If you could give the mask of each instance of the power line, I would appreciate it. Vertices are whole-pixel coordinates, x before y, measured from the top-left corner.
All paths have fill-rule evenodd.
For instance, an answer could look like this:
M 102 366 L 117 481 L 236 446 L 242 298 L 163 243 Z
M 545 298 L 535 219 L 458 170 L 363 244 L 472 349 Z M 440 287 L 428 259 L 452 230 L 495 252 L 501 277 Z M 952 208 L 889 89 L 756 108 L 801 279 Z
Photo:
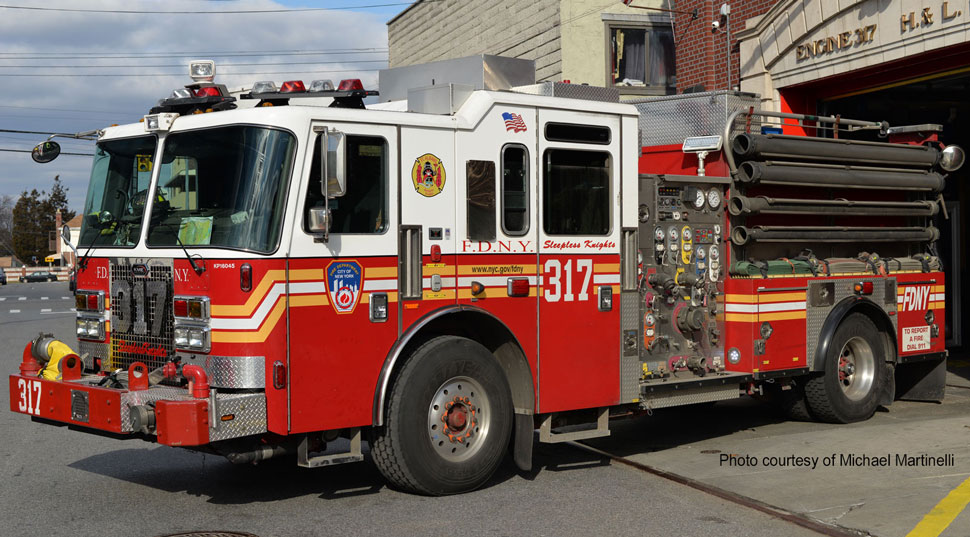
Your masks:
M 6 148 L 0 148 L 0 152 L 5 152 L 28 153 L 32 153 L 32 151 L 30 150 L 10 149 Z M 95 154 L 62 152 L 58 155 L 78 156 L 82 156 L 91 157 Z
M 0 73 L 0 78 L 5 77 L 185 77 L 185 73 L 122 73 L 106 74 L 84 73 L 41 73 L 37 74 L 21 73 L 12 74 Z M 339 73 L 368 72 L 378 71 L 381 69 L 342 69 L 338 70 L 306 71 L 285 71 L 261 72 L 219 73 L 222 76 L 241 76 L 264 75 L 287 74 L 316 74 Z
M 379 54 L 386 54 L 389 49 L 371 47 L 364 48 L 309 50 L 253 51 L 195 51 L 173 52 L 140 52 L 136 53 L 90 52 L 0 52 L 0 60 L 19 59 L 92 59 L 145 58 L 174 58 L 188 56 L 243 57 L 276 56 L 307 55 Z
M 398 2 L 392 3 L 320 8 L 302 8 L 280 9 L 246 10 L 208 11 L 167 11 L 145 10 L 107 10 L 93 9 L 59 8 L 28 6 L 20 6 L 0 5 L 0 9 L 28 10 L 33 11 L 87 13 L 114 14 L 177 14 L 181 15 L 196 14 L 215 14 L 219 15 L 234 14 L 286 13 L 318 12 L 355 10 L 410 5 L 415 2 Z M 425 0 L 426 3 L 438 2 L 443 0 Z
M 0 132 L 22 134 L 44 135 L 48 136 L 52 135 L 67 136 L 73 136 L 73 133 L 56 133 L 52 132 L 30 131 L 18 130 L 4 129 L 0 129 Z
M 143 65 L 135 64 L 133 65 L 0 65 L 0 68 L 19 68 L 42 69 L 54 68 L 59 69 L 80 69 L 103 68 L 180 68 L 184 70 L 188 67 L 186 64 L 161 64 Z M 381 60 L 352 60 L 330 61 L 286 62 L 256 63 L 240 63 L 220 64 L 217 68 L 247 66 L 275 66 L 298 65 L 320 65 L 358 63 L 387 63 L 386 59 Z

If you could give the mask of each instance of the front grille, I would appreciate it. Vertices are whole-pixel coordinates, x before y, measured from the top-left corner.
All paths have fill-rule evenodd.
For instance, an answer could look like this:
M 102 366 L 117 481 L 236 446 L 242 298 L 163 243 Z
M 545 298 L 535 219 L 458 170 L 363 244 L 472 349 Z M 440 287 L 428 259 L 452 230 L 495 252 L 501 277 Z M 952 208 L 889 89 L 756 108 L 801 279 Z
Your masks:
M 160 367 L 172 357 L 174 349 L 172 301 L 173 289 L 172 267 L 161 262 L 137 263 L 122 260 L 111 264 L 111 319 L 110 332 L 111 354 L 110 359 L 111 369 L 126 369 L 136 361 L 144 362 L 150 370 Z M 147 271 L 139 270 L 146 267 Z

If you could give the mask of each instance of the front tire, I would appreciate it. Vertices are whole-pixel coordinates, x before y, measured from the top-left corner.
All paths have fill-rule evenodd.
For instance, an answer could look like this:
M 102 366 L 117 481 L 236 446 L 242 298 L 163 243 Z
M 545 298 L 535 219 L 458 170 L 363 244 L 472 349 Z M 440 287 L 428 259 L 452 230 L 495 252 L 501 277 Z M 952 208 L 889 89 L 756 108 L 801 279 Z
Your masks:
M 485 483 L 493 474 L 505 456 L 511 433 L 512 402 L 509 386 L 502 369 L 488 350 L 474 341 L 456 336 L 439 336 L 421 345 L 407 360 L 391 389 L 383 427 L 376 429 L 371 444 L 371 452 L 378 469 L 395 486 L 406 491 L 430 495 L 444 495 L 471 491 Z
M 845 318 L 836 330 L 825 360 L 825 370 L 822 375 L 811 378 L 805 385 L 806 400 L 813 415 L 822 421 L 834 423 L 848 423 L 866 420 L 872 416 L 878 406 L 879 396 L 885 384 L 888 369 L 885 363 L 888 354 L 884 344 L 884 339 L 875 324 L 866 315 L 855 313 Z

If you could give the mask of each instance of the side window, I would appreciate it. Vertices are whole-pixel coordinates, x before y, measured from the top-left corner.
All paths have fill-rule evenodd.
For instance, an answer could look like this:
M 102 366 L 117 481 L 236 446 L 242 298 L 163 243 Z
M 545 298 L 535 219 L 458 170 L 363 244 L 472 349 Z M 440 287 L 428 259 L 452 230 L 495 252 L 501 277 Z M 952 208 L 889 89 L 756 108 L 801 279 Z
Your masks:
M 329 204 L 332 216 L 330 232 L 338 234 L 382 234 L 388 229 L 388 182 L 387 141 L 381 137 L 348 135 L 346 146 L 346 168 L 347 182 L 345 195 L 338 198 L 331 198 Z M 320 168 L 319 137 L 315 141 L 311 173 L 305 201 L 304 230 L 309 233 L 307 213 L 311 207 L 321 207 L 325 205 L 320 186 L 321 172 Z
M 467 194 L 467 220 L 468 238 L 472 240 L 487 241 L 493 241 L 496 237 L 496 226 L 495 163 L 491 161 L 477 161 L 471 160 L 466 162 Z
M 529 229 L 529 213 L 528 180 L 529 176 L 528 161 L 528 152 L 525 147 L 518 145 L 506 145 L 502 151 L 502 200 L 502 229 L 505 234 L 511 236 L 520 236 L 526 234 Z
M 544 155 L 543 184 L 543 229 L 547 235 L 607 235 L 610 230 L 610 154 L 602 152 L 562 149 L 547 149 Z

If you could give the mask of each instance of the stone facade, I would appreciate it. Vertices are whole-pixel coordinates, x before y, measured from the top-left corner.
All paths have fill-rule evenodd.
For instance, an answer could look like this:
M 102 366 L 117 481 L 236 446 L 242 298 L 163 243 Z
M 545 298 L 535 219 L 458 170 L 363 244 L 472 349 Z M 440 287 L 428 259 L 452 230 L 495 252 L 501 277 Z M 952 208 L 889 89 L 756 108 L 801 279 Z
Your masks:
M 747 28 L 739 33 L 742 77 L 741 90 L 759 93 L 777 110 L 779 106 L 779 90 L 866 68 L 894 62 L 947 47 L 967 43 L 970 30 L 970 9 L 946 1 L 908 0 L 781 0 L 762 16 L 748 21 Z
M 480 54 L 488 54 L 535 60 L 537 81 L 557 81 L 568 80 L 573 83 L 602 86 L 607 83 L 607 26 L 611 23 L 623 23 L 635 25 L 669 25 L 670 15 L 625 6 L 617 0 L 510 0 L 479 2 L 446 0 L 438 2 L 417 2 L 388 23 L 389 67 L 397 67 Z M 637 0 L 636 5 L 667 7 L 670 0 Z
M 537 81 L 562 80 L 560 25 L 560 0 L 507 0 L 500 2 L 446 0 L 441 2 L 417 2 L 388 23 L 389 67 L 398 67 L 480 54 L 492 54 L 536 61 Z

